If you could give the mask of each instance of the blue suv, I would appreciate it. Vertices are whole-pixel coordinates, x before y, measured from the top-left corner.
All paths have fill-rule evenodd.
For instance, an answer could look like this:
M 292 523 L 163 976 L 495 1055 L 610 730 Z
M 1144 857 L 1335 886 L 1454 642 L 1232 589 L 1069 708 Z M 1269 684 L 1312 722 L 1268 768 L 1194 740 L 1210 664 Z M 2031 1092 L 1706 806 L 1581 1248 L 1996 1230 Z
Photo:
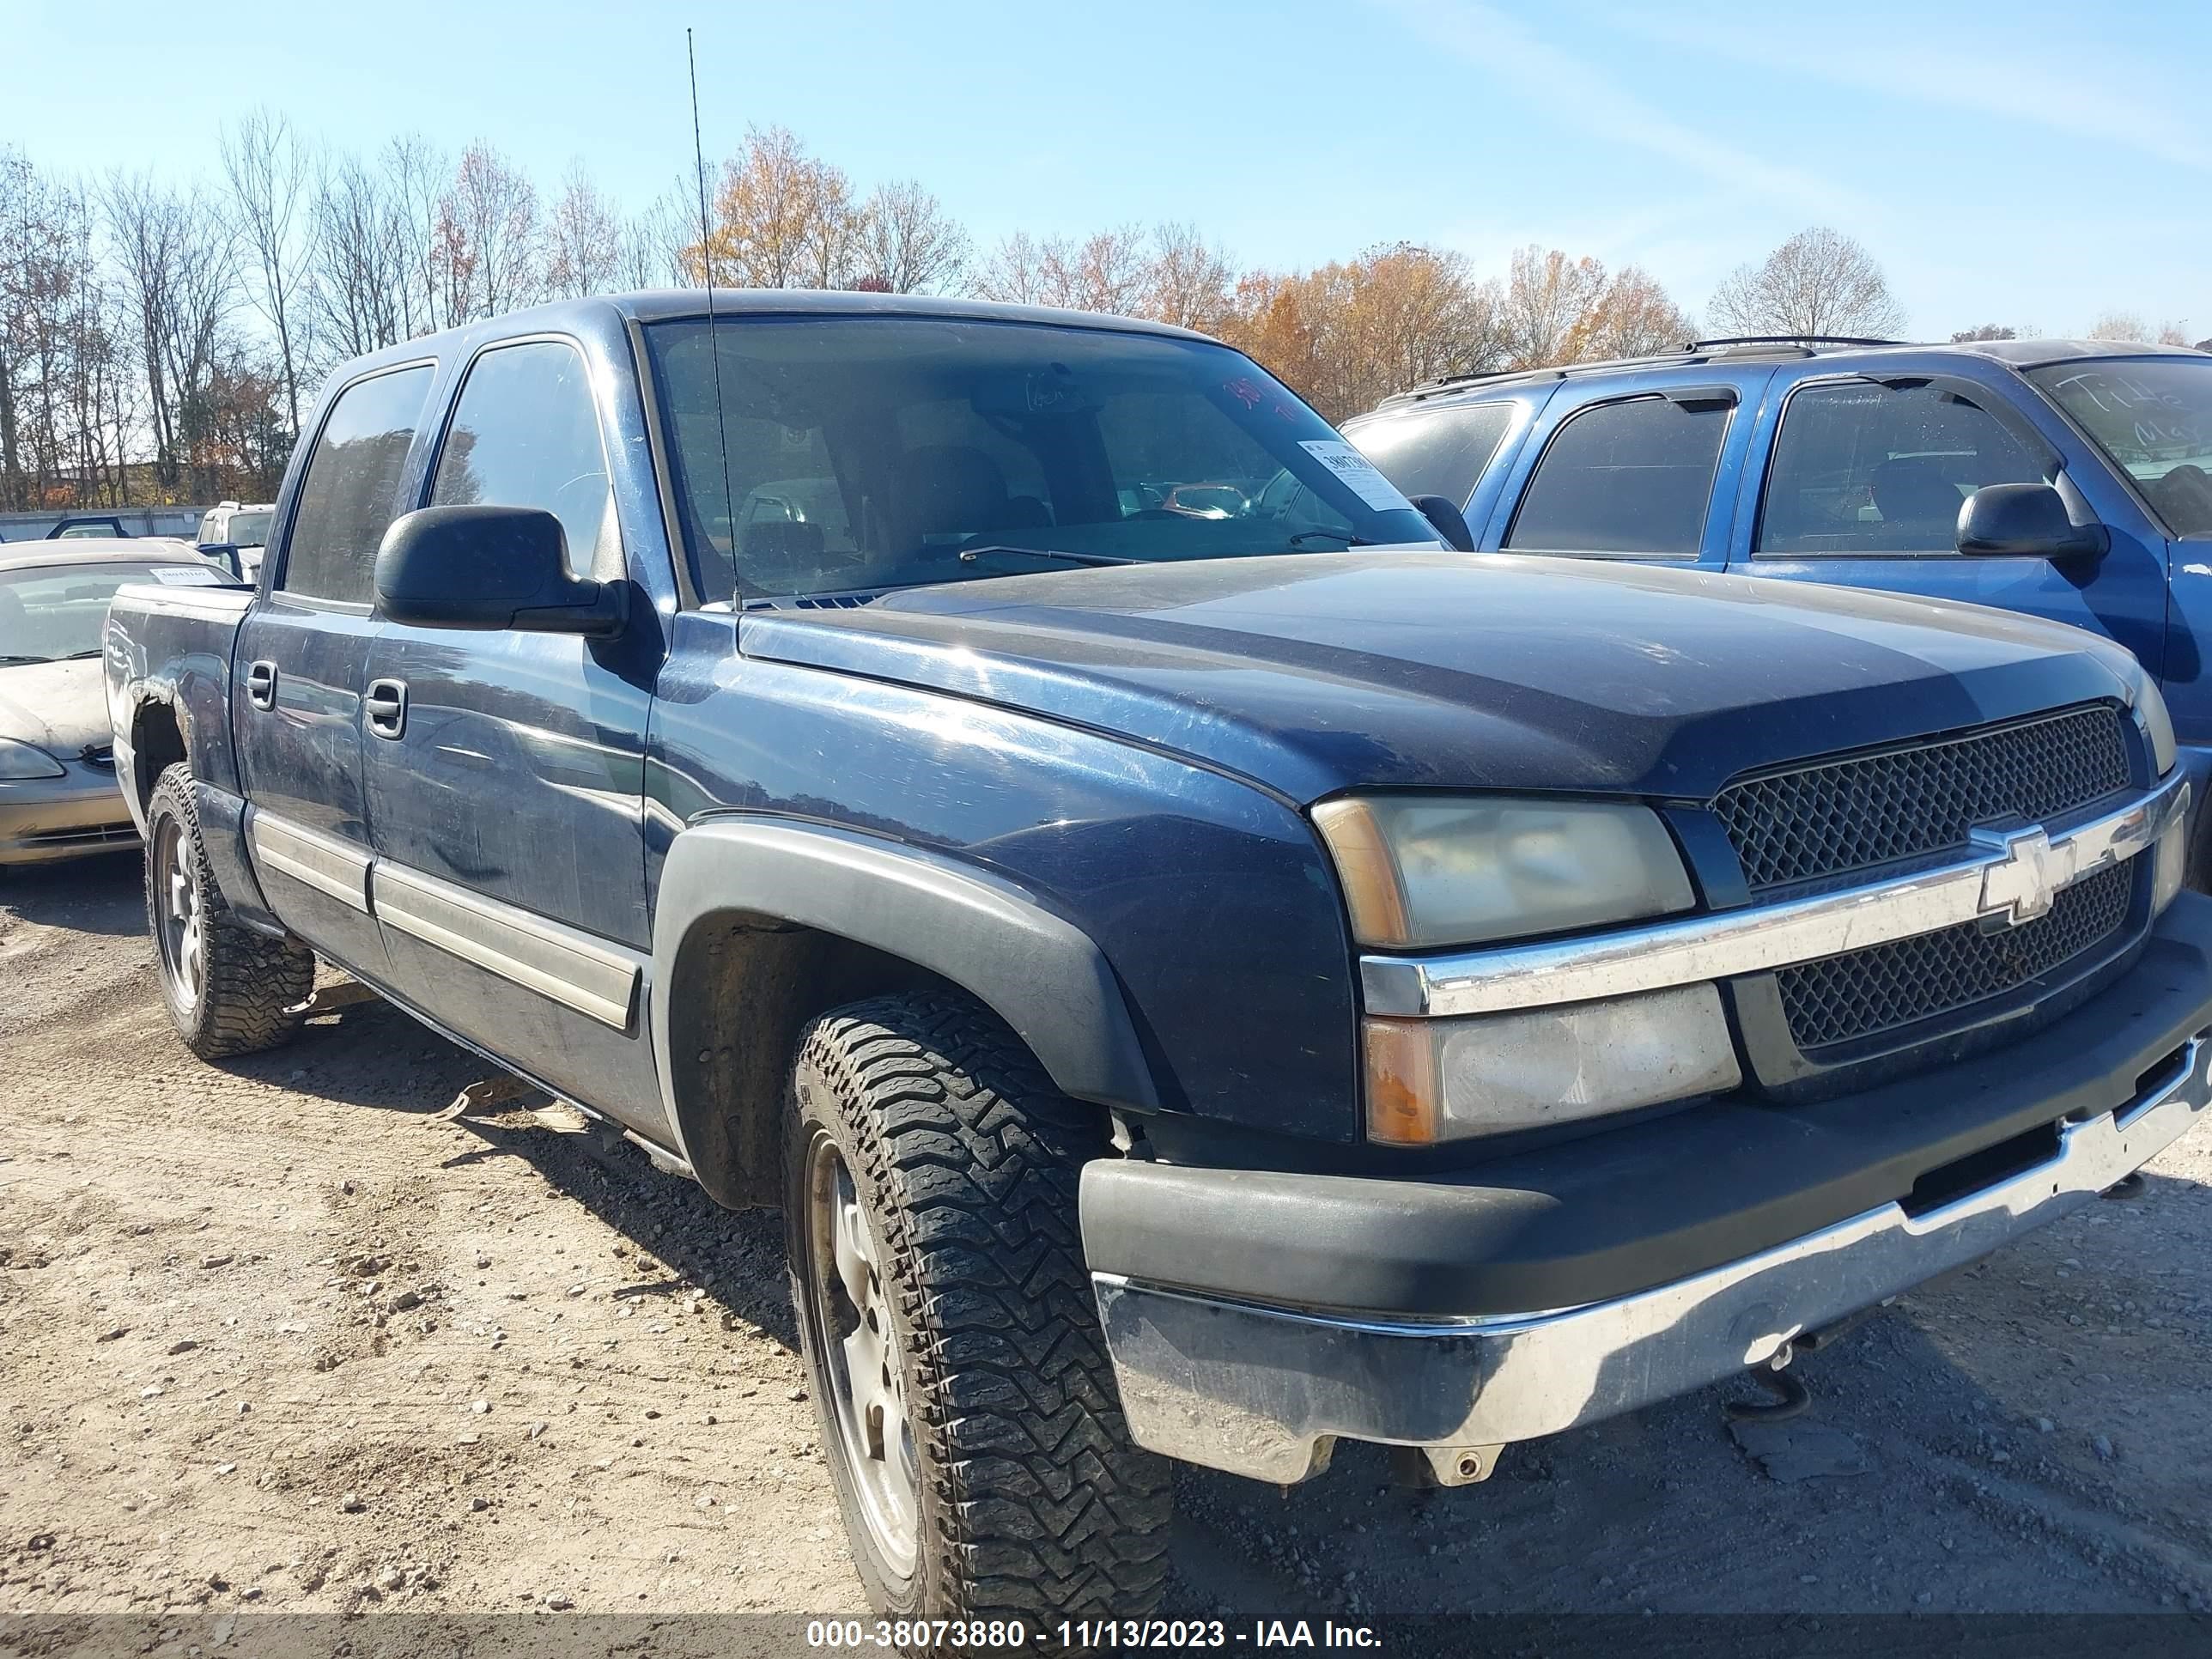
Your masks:
M 1675 563 L 1708 570 L 1902 592 L 1934 600 L 2002 607 L 2088 628 L 2125 645 L 2163 687 L 2191 775 L 2212 772 L 2212 697 L 2200 647 L 2212 619 L 2212 355 L 2111 342 L 2007 341 L 1929 346 L 1813 338 L 1702 341 L 1668 356 L 1446 380 L 1394 397 L 1342 429 L 1408 497 L 1442 495 L 1464 513 L 1468 548 Z M 2212 873 L 2201 837 L 2191 871 Z

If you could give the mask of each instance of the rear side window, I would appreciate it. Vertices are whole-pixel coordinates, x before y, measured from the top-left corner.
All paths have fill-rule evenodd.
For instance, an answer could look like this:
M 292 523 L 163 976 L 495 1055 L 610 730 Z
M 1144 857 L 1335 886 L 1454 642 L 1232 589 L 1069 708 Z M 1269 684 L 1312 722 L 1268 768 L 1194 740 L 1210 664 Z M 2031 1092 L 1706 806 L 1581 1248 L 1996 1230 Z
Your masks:
M 374 562 L 384 533 L 398 511 L 398 486 L 431 381 L 432 367 L 421 364 L 357 382 L 340 394 L 315 444 L 289 532 L 280 588 L 287 592 L 364 605 L 371 599 Z
M 1755 550 L 1767 557 L 1955 553 L 1957 515 L 1966 495 L 1989 483 L 2054 482 L 2048 456 L 1988 411 L 1954 392 L 1929 384 L 1899 386 L 1856 381 L 1808 386 L 1789 399 L 1774 450 Z
M 537 508 L 554 514 L 562 522 L 571 574 L 589 574 L 604 548 L 611 558 L 618 551 L 611 482 L 585 362 L 578 349 L 565 342 L 540 340 L 484 351 L 470 369 L 441 450 L 431 497 L 432 505 L 477 504 Z
M 1364 423 L 1345 434 L 1405 495 L 1438 495 L 1463 508 L 1510 425 L 1514 405 L 1502 403 L 1457 407 L 1407 416 L 1385 416 Z
M 1693 558 L 1699 551 L 1714 478 L 1733 404 L 1717 399 L 1681 402 L 1649 397 L 1595 406 L 1573 416 L 1552 440 L 1525 494 L 1504 545 L 1516 550 Z

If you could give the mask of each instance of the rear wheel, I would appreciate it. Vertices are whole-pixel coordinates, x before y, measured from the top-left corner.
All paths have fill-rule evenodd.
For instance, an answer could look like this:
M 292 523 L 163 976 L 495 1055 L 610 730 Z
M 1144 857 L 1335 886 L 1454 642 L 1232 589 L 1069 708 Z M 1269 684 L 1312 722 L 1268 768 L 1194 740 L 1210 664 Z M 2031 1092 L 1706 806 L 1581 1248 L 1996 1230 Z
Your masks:
M 1100 1333 L 1077 1229 L 1077 1176 L 1083 1162 L 1105 1150 L 1095 1110 L 1060 1097 L 1020 1042 L 985 1010 L 961 997 L 932 993 L 857 1004 L 817 1021 L 803 1037 L 787 1108 L 786 1223 L 799 1330 L 835 1484 L 862 1581 L 876 1609 L 891 1618 L 1025 1619 L 1033 1631 L 1063 1618 L 1138 1616 L 1156 1602 L 1164 1580 L 1171 1497 L 1166 1463 L 1128 1441 Z
M 209 866 L 193 802 L 189 767 L 179 763 L 163 770 L 149 803 L 145 841 L 145 878 L 149 926 L 154 938 L 165 1003 L 181 1037 L 198 1056 L 215 1059 L 260 1051 L 287 1042 L 299 1028 L 301 1017 L 288 1011 L 305 1002 L 313 987 L 313 954 L 289 939 L 272 939 L 246 927 L 232 915 Z

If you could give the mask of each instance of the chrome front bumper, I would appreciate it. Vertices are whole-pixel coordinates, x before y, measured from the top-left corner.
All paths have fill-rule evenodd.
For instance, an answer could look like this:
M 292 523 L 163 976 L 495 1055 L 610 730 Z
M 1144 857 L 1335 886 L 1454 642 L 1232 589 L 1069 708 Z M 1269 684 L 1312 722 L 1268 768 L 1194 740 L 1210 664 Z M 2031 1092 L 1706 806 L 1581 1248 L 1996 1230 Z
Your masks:
M 2212 1099 L 2212 1030 L 2188 1042 L 2160 1076 L 2121 1108 L 2061 1126 L 2053 1157 L 1916 1215 L 1894 1202 L 1741 1260 L 1618 1299 L 1559 1310 L 1431 1320 L 1370 1320 L 1226 1301 L 1095 1273 L 1094 1287 L 1128 1426 L 1138 1443 L 1164 1455 L 1275 1483 L 1296 1483 L 1321 1469 L 1336 1437 L 1424 1448 L 1445 1484 L 1486 1477 L 1498 1448 L 1635 1410 L 1777 1359 L 1790 1342 L 1979 1257 L 2106 1191 L 2184 1133 Z

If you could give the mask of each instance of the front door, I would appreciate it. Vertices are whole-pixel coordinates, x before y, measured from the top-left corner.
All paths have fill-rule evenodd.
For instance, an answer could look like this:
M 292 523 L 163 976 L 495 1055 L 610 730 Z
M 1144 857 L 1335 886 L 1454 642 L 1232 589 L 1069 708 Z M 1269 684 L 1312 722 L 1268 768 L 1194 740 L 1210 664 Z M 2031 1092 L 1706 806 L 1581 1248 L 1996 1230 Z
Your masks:
M 451 1029 L 563 1093 L 652 1132 L 664 1132 L 642 1004 L 651 930 L 645 902 L 641 807 L 651 673 L 630 663 L 629 642 L 516 631 L 422 628 L 386 622 L 372 643 L 367 676 L 366 793 L 376 856 L 375 903 L 397 985 Z M 540 507 L 561 519 L 575 573 L 620 579 L 624 553 L 589 372 L 580 350 L 566 338 L 538 338 L 489 348 L 470 365 L 434 463 L 427 506 L 473 503 Z
M 420 363 L 379 373 L 345 387 L 325 416 L 285 527 L 269 589 L 248 613 L 235 649 L 231 701 L 257 872 L 272 910 L 295 933 L 335 961 L 380 978 L 386 966 L 380 933 L 370 914 L 368 876 L 372 854 L 362 787 L 362 705 L 371 644 L 379 626 L 371 611 L 373 562 L 385 530 L 398 510 L 406 464 L 434 370 Z
M 2166 545 L 2113 524 L 2112 547 L 2102 558 L 2057 562 L 2037 556 L 1961 555 L 1956 548 L 1956 522 L 1965 497 L 1987 484 L 2045 482 L 2075 492 L 2060 441 L 1997 387 L 1923 375 L 1879 380 L 1857 376 L 1811 379 L 1795 386 L 1760 434 L 1767 465 L 1748 474 L 1729 568 L 1742 574 L 1890 590 L 1927 599 L 1989 605 L 2085 627 L 2126 645 L 2154 676 L 2161 672 L 2166 650 Z

